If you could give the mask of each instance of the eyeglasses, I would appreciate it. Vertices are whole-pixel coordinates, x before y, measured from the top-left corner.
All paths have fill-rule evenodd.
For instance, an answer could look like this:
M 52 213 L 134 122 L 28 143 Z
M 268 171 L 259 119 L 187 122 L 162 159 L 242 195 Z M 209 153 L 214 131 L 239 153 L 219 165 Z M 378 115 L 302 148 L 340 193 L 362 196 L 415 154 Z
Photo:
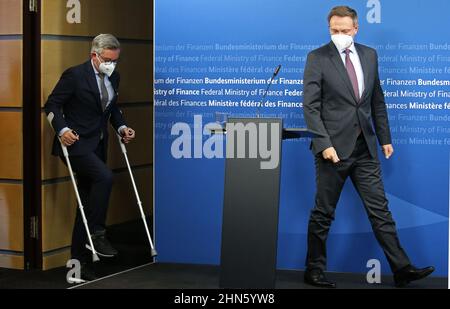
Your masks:
M 110 59 L 108 58 L 104 58 L 100 55 L 96 53 L 97 57 L 101 59 L 105 64 L 111 64 L 113 63 L 117 65 L 118 64 L 120 59 L 119 58 L 115 60 Z

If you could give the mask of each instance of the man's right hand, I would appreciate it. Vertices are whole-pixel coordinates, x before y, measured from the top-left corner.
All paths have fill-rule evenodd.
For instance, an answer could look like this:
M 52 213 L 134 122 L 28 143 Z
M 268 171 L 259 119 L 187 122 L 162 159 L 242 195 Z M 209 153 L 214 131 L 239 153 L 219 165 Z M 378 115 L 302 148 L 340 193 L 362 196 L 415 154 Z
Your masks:
M 64 132 L 64 133 L 60 138 L 63 145 L 67 147 L 72 145 L 77 141 L 79 140 L 79 136 L 72 130 L 71 130 Z
M 338 163 L 340 160 L 334 147 L 330 147 L 326 149 L 322 152 L 323 159 L 330 160 L 334 163 Z

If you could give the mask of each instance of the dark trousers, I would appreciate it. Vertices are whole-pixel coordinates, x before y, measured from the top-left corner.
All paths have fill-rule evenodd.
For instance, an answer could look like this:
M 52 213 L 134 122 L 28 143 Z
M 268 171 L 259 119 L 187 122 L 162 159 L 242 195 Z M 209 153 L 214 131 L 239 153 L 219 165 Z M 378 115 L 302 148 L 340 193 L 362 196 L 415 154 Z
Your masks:
M 104 231 L 107 212 L 113 181 L 113 174 L 106 164 L 106 157 L 104 153 L 102 143 L 101 143 L 95 152 L 80 156 L 69 156 L 73 171 L 76 175 L 77 184 L 86 217 L 91 234 L 100 231 Z M 78 207 L 72 235 L 72 239 L 71 254 L 73 259 L 77 259 L 83 262 L 89 262 L 90 254 L 84 246 L 88 243 L 87 234 L 79 208 Z M 61 158 L 64 162 L 66 158 Z
M 399 243 L 395 223 L 389 210 L 381 177 L 380 163 L 378 159 L 371 157 L 362 133 L 357 141 L 352 155 L 347 159 L 336 164 L 323 158 L 319 153 L 315 158 L 317 191 L 315 201 L 315 206 L 311 213 L 308 228 L 308 249 L 306 261 L 307 269 L 326 269 L 326 242 L 331 224 L 334 219 L 335 211 L 342 189 L 347 177 L 350 177 L 358 193 L 362 200 L 375 235 L 385 254 L 392 270 L 394 272 L 410 264 L 408 257 Z

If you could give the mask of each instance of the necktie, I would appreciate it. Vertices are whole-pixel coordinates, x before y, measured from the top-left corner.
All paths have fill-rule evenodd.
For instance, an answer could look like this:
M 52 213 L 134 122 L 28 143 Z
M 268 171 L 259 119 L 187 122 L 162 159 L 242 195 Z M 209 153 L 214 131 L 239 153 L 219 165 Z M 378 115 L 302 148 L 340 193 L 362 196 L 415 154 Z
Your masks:
M 356 97 L 359 102 L 360 97 L 359 90 L 358 81 L 355 69 L 353 64 L 350 58 L 350 52 L 352 52 L 348 49 L 345 49 L 345 55 L 346 53 L 345 61 L 346 69 L 352 84 L 353 89 Z
M 104 77 L 105 79 L 105 74 L 99 73 L 100 81 L 101 95 L 101 99 L 102 107 L 103 111 L 105 111 L 107 104 L 109 100 L 109 95 L 105 84 Z

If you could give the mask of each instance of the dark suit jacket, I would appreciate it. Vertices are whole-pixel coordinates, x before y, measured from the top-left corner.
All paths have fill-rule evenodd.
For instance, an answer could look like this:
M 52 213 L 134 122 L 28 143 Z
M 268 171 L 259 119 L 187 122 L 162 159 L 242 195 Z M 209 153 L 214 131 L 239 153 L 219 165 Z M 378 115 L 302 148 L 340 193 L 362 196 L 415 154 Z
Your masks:
M 117 106 L 118 89 L 120 80 L 119 72 L 114 72 L 109 79 L 115 91 L 115 96 L 104 112 L 102 109 L 100 95 L 94 69 L 93 68 L 90 60 L 83 64 L 67 69 L 62 75 L 59 81 L 45 104 L 45 111 L 57 135 L 63 127 L 68 127 L 76 131 L 80 137 L 79 141 L 68 147 L 69 155 L 83 155 L 94 151 L 98 146 L 103 134 L 104 152 L 106 158 L 106 153 L 108 137 L 108 130 L 107 125 L 109 120 L 116 131 L 121 125 L 126 125 L 121 112 Z M 53 155 L 62 156 L 61 146 L 57 136 L 55 136 L 52 153 Z
M 356 98 L 344 64 L 334 44 L 332 42 L 309 53 L 304 74 L 304 115 L 308 129 L 321 136 L 313 139 L 311 146 L 314 154 L 318 154 L 327 148 L 334 147 L 340 159 L 346 159 L 352 154 L 358 135 L 361 129 L 372 157 L 377 158 L 377 138 L 381 145 L 391 144 L 391 138 L 384 96 L 379 80 L 378 67 L 378 57 L 375 50 L 363 45 L 355 44 L 364 74 L 364 81 L 365 87 L 359 102 Z

